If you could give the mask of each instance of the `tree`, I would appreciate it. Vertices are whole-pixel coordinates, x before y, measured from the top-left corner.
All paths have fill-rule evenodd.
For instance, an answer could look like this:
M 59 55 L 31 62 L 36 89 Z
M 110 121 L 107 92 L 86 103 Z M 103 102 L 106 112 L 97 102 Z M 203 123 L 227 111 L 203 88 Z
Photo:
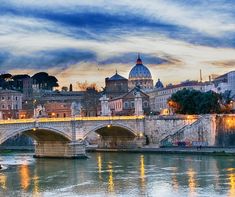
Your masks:
M 64 92 L 67 92 L 68 91 L 68 87 L 64 86 L 60 89 Z
M 177 113 L 184 114 L 201 114 L 214 113 L 218 113 L 221 111 L 219 102 L 221 98 L 219 94 L 216 93 L 211 91 L 207 92 L 204 93 L 196 90 L 192 90 L 184 89 L 172 94 L 172 95 L 168 101 L 168 105 Z
M 58 87 L 59 85 L 58 86 L 58 81 L 56 77 L 54 76 L 49 76 L 48 73 L 44 72 L 40 72 L 38 73 L 37 73 L 32 77 L 35 85 L 36 84 L 37 84 L 40 90 L 41 89 L 48 90 L 52 90 L 54 86 L 55 87 Z
M 93 89 L 98 91 L 98 89 L 99 89 L 97 84 L 95 83 L 89 83 L 86 81 L 84 82 L 77 82 L 77 86 L 80 91 L 86 91 L 88 89 Z
M 30 78 L 30 76 L 26 74 L 21 74 L 23 75 L 14 75 L 13 78 L 12 76 L 13 82 L 15 89 L 22 91 L 23 89 L 23 80 L 26 79 Z
M 7 74 L 1 74 L 0 77 L 0 87 L 2 87 L 4 89 L 13 89 L 12 76 L 10 73 L 5 73 Z

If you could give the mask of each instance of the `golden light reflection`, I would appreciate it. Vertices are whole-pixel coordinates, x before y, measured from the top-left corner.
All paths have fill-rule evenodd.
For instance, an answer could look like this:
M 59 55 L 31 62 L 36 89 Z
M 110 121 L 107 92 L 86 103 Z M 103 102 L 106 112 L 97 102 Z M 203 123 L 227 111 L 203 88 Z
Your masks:
M 179 187 L 179 182 L 178 184 L 177 176 L 174 174 L 172 177 L 172 183 L 173 189 L 178 191 Z M 173 172 L 176 173 L 176 170 Z
M 191 168 L 187 171 L 187 173 L 189 177 L 188 181 L 188 185 L 190 190 L 190 196 L 195 196 L 195 191 L 196 185 L 195 174 L 196 174 L 194 170 Z
M 6 186 L 7 176 L 3 174 L 0 174 L 0 187 L 5 190 L 8 188 Z
M 234 173 L 230 173 L 232 174 L 229 174 L 229 180 L 230 190 L 228 196 L 229 197 L 234 197 L 235 195 L 235 174 Z
M 225 120 L 226 127 L 229 129 L 235 129 L 235 118 L 233 117 L 226 117 Z
M 21 187 L 24 189 L 22 190 L 27 190 L 30 184 L 30 179 L 29 166 L 24 164 L 20 166 L 20 171 Z
M 40 197 L 41 196 L 39 192 L 39 177 L 35 174 L 32 179 L 33 181 L 34 188 L 33 191 L 33 195 L 31 196 L 36 197 Z
M 99 179 L 102 180 L 102 159 L 100 155 L 98 155 L 97 162 L 98 167 Z
M 145 168 L 144 159 L 144 155 L 141 155 L 140 158 L 140 174 L 141 188 L 145 188 L 145 183 L 146 185 L 145 180 Z
M 108 181 L 108 190 L 109 192 L 113 192 L 114 190 L 114 186 L 113 175 L 113 171 L 112 162 L 109 162 L 108 165 L 108 170 L 109 174 Z

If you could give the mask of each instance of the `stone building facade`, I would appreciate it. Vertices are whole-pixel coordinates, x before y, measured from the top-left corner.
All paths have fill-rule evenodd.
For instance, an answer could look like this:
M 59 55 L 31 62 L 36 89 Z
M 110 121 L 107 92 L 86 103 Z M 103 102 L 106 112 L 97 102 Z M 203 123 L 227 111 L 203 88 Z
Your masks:
M 128 92 L 128 80 L 120 75 L 116 72 L 113 76 L 109 78 L 107 77 L 105 80 L 105 93 L 107 97 L 112 99 L 113 98 L 117 97 L 124 94 Z
M 134 115 L 135 111 L 135 100 L 137 92 L 137 90 L 140 94 L 141 99 L 142 97 L 142 104 L 145 115 L 149 113 L 149 96 L 142 91 L 137 88 L 133 88 L 132 90 L 125 94 L 115 98 L 109 100 L 109 105 L 113 116 L 114 115 Z
M 173 93 L 175 93 L 180 90 L 187 89 L 191 89 L 202 91 L 204 91 L 205 87 L 205 84 L 195 81 L 188 81 L 184 82 L 180 83 L 182 84 L 172 85 L 167 86 L 164 88 L 156 88 L 151 91 L 148 92 L 150 103 L 150 109 L 152 112 L 156 112 L 169 113 L 169 107 L 167 103 L 168 99 L 170 98 Z
M 19 110 L 23 109 L 22 108 L 22 93 L 18 92 L 19 91 L 7 90 L 0 90 L 0 104 L 1 118 L 4 119 L 14 119 L 19 117 Z

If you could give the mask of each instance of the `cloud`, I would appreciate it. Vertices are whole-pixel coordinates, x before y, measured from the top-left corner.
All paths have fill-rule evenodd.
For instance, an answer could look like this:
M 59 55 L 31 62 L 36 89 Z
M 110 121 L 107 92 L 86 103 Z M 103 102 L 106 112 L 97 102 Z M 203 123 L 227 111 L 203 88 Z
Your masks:
M 150 69 L 154 78 L 165 78 L 165 81 L 179 81 L 188 78 L 197 79 L 199 68 L 203 69 L 204 76 L 214 73 L 226 72 L 231 69 L 235 58 L 235 6 L 232 1 L 192 0 L 175 1 L 167 0 L 152 0 L 140 1 L 122 0 L 118 1 L 94 0 L 81 1 L 69 0 L 50 0 L 46 1 L 28 0 L 2 0 L 0 10 L 1 14 L 0 23 L 0 69 L 19 73 L 24 66 L 26 72 L 32 73 L 41 70 L 45 70 L 57 75 L 62 84 L 70 81 L 82 80 L 86 78 L 102 85 L 106 76 L 111 76 L 116 69 L 120 70 L 120 73 L 127 77 L 130 69 L 135 63 L 136 54 L 140 52 L 143 56 L 143 61 Z M 97 78 L 97 71 L 101 73 Z M 177 73 L 185 73 L 180 75 Z

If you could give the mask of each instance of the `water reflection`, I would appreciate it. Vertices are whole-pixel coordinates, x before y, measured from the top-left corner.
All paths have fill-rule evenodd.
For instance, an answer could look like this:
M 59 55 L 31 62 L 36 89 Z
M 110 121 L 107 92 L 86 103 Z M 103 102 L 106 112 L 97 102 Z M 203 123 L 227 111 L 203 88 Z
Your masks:
M 228 193 L 228 196 L 230 197 L 234 197 L 235 195 L 235 172 L 234 174 L 235 168 L 228 168 L 229 174 L 228 175 L 229 179 L 229 183 L 230 189 Z
M 37 159 L 35 163 L 25 165 L 13 165 L 6 170 L 0 172 L 0 196 L 32 196 L 36 197 L 45 196 L 53 197 L 57 195 L 60 196 L 87 196 L 91 197 L 96 196 L 147 196 L 166 196 L 170 197 L 193 196 L 231 196 L 235 196 L 235 168 L 235 159 L 232 157 L 220 157 L 172 155 L 142 154 L 114 153 L 90 153 L 91 157 L 89 160 L 69 160 Z M 5 157 L 4 160 L 10 159 Z
M 99 180 L 102 180 L 102 159 L 100 153 L 97 158 L 97 164 L 98 168 Z
M 178 191 L 179 187 L 179 183 L 177 179 L 177 175 L 176 177 L 177 170 L 175 168 L 174 173 L 172 177 L 172 184 L 173 190 Z
M 29 166 L 24 164 L 22 165 L 21 165 L 19 170 L 20 172 L 20 179 L 21 187 L 23 190 L 27 191 L 28 188 L 30 184 L 30 177 Z
M 110 192 L 114 192 L 114 188 L 113 173 L 113 169 L 112 162 L 109 162 L 108 165 L 108 173 L 109 171 L 108 180 L 108 191 Z
M 140 184 L 142 189 L 145 189 L 145 168 L 144 159 L 144 155 L 141 155 L 140 158 L 140 170 L 139 168 L 140 172 Z
M 188 179 L 188 185 L 190 192 L 190 196 L 195 196 L 196 181 L 195 180 L 195 172 L 191 167 L 187 172 L 189 178 Z
M 37 171 L 35 168 L 34 173 L 34 175 L 32 179 L 34 188 L 33 189 L 33 197 L 40 197 L 41 196 L 39 192 L 40 192 L 39 187 L 39 177 L 37 175 Z
M 2 189 L 6 190 L 7 188 L 6 183 L 7 179 L 6 175 L 2 174 L 0 174 L 0 185 Z

